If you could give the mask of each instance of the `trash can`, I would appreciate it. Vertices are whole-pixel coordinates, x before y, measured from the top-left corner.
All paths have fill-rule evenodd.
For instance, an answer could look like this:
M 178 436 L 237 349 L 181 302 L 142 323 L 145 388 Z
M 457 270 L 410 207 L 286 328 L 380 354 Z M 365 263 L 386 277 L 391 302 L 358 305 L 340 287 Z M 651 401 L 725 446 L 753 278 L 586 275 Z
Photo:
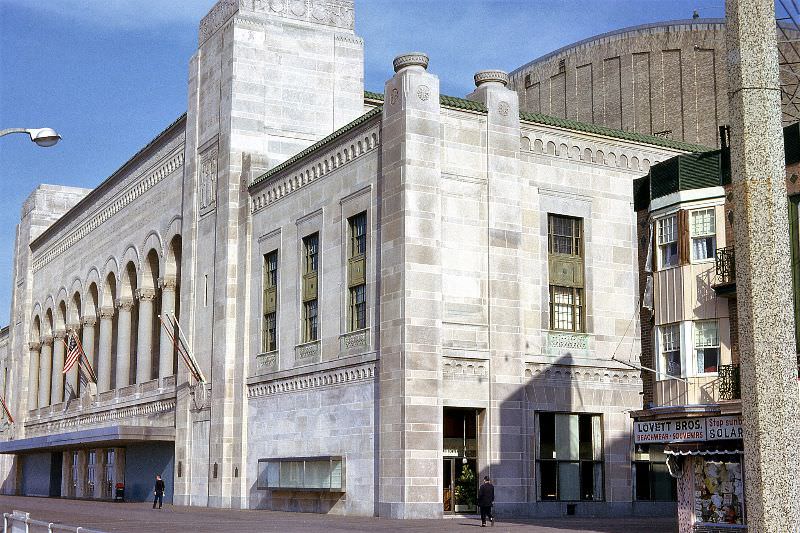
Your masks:
M 124 483 L 117 483 L 115 487 L 115 492 L 114 501 L 120 502 L 124 502 Z

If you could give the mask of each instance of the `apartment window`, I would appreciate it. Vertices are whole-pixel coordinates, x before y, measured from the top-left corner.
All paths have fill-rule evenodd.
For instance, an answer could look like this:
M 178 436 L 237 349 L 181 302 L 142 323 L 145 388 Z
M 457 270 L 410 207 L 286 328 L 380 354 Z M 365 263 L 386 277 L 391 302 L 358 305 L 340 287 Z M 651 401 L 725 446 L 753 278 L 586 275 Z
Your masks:
M 366 241 L 367 221 L 366 212 L 362 212 L 348 219 L 349 232 L 348 273 L 349 307 L 349 318 L 348 331 L 363 329 L 367 327 L 366 298 L 366 265 L 367 245 Z
M 264 279 L 263 283 L 264 289 L 263 301 L 262 352 L 269 352 L 277 350 L 277 295 L 278 273 L 278 253 L 277 250 L 264 256 Z
M 663 364 L 667 375 L 677 377 L 681 376 L 681 361 L 680 338 L 680 328 L 679 324 L 666 325 L 661 327 L 661 352 Z
M 698 321 L 694 323 L 695 335 L 695 354 L 697 365 L 697 373 L 703 373 L 718 372 L 720 350 L 719 341 L 718 323 L 715 319 L 708 321 Z
M 318 340 L 318 295 L 319 235 L 317 232 L 308 236 L 303 239 L 303 283 L 302 294 L 303 300 L 302 311 L 302 342 L 310 342 Z
M 583 236 L 583 220 L 579 218 L 550 214 L 548 218 L 549 288 L 550 329 L 580 332 L 584 331 L 584 298 L 583 289 L 584 285 Z
M 603 500 L 603 472 L 601 416 L 592 414 L 548 413 L 538 414 L 539 428 L 539 440 L 537 462 L 537 471 L 539 482 L 539 499 L 562 501 Z
M 550 312 L 551 322 L 550 329 L 555 330 L 574 331 L 579 332 L 583 331 L 583 292 L 581 288 L 563 287 L 550 285 Z
M 677 216 L 673 215 L 657 220 L 657 239 L 659 262 L 659 268 L 665 268 L 678 265 L 678 239 Z
M 637 444 L 634 453 L 634 491 L 635 499 L 641 501 L 677 501 L 677 486 L 676 479 L 669 474 L 666 463 L 666 456 L 664 452 L 664 445 L 652 444 Z
M 716 242 L 715 231 L 715 215 L 714 208 L 698 210 L 690 211 L 690 228 L 692 261 L 698 261 L 710 260 L 715 257 Z

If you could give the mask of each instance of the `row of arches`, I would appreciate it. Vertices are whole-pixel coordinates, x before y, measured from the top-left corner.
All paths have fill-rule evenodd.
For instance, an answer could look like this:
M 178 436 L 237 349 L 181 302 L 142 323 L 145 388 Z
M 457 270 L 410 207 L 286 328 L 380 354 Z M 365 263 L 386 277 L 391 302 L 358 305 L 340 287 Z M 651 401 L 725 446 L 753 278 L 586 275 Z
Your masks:
M 617 155 L 613 152 L 605 153 L 600 149 L 593 151 L 589 146 L 582 149 L 574 144 L 571 148 L 565 142 L 557 146 L 554 141 L 545 141 L 538 138 L 534 139 L 525 136 L 521 138 L 521 150 L 526 151 L 594 163 L 628 170 L 648 172 L 652 162 L 646 158 L 640 159 L 636 156 L 629 157 L 624 154 Z M 656 160 L 653 164 L 659 163 Z
M 144 253 L 141 257 L 135 247 L 128 247 L 120 262 L 111 257 L 102 270 L 92 268 L 84 281 L 76 279 L 68 290 L 63 288 L 40 303 L 34 304 L 30 340 L 29 409 L 36 409 L 78 397 L 87 383 L 88 373 L 75 364 L 65 376 L 63 372 L 67 348 L 65 340 L 70 334 L 76 334 L 96 375 L 98 393 L 173 375 L 177 369 L 176 349 L 170 336 L 163 333 L 160 315 L 178 315 L 180 298 L 179 289 L 181 253 L 181 237 L 175 234 L 164 246 L 158 234 L 152 233 L 145 242 Z

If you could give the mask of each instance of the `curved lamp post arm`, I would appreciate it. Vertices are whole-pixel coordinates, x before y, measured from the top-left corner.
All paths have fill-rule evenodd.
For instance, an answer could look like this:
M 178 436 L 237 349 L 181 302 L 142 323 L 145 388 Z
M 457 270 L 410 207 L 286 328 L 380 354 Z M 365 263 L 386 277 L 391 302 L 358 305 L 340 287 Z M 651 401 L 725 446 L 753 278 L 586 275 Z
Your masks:
M 7 128 L 9 129 L 4 129 L 0 130 L 0 137 L 10 134 L 15 133 L 28 133 L 28 130 L 23 128 Z
M 42 147 L 47 147 L 52 146 L 61 140 L 61 136 L 54 130 L 50 128 L 27 129 L 25 128 L 10 128 L 0 130 L 0 137 L 14 133 L 27 133 L 33 142 Z

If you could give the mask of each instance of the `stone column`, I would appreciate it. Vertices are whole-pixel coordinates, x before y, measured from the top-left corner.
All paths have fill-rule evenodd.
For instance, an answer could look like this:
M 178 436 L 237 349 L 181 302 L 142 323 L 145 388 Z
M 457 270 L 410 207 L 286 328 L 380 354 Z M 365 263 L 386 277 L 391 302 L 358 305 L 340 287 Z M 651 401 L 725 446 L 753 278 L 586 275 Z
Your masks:
M 800 419 L 795 348 L 789 237 L 777 48 L 775 44 L 775 14 L 772 0 L 726 0 L 726 34 L 729 80 L 731 143 L 737 292 L 742 391 L 742 416 L 744 431 L 744 472 L 748 527 L 751 532 L 800 531 L 800 463 L 797 459 L 800 439 L 796 426 Z
M 98 376 L 98 392 L 105 392 L 111 389 L 112 346 L 113 319 L 115 311 L 114 307 L 104 307 L 99 310 L 100 325 L 98 353 L 98 362 L 96 371 Z
M 66 335 L 66 331 L 62 330 L 54 332 L 53 355 L 53 361 L 51 371 L 51 404 L 56 404 L 62 402 L 64 397 L 64 377 L 63 370 L 64 366 L 65 346 L 64 340 Z
M 174 347 L 172 338 L 163 329 L 163 325 L 158 324 L 162 329 L 160 336 L 159 359 L 159 378 L 162 379 L 173 374 L 174 364 Z M 161 289 L 161 315 L 164 323 L 169 324 L 165 315 L 174 316 L 175 310 L 175 303 L 177 283 L 174 278 L 165 278 L 160 281 Z
M 131 335 L 131 312 L 133 305 L 133 300 L 125 298 L 117 300 L 118 314 L 117 356 L 116 359 L 116 379 L 115 388 L 119 389 L 130 385 L 130 357 Z
M 155 289 L 143 288 L 138 290 L 136 295 L 139 300 L 139 315 L 138 322 L 136 380 L 137 383 L 143 383 L 152 379 L 153 340 L 153 304 L 155 297 Z
M 73 365 L 66 375 L 64 395 L 64 401 L 67 401 L 71 398 L 78 398 L 79 396 L 78 384 L 79 380 L 79 366 L 80 360 Z M 71 324 L 66 328 L 72 333 L 77 333 L 80 329 L 80 324 Z
M 43 335 L 40 354 L 39 373 L 38 399 L 37 406 L 40 408 L 50 404 L 50 390 L 52 362 L 52 352 L 54 339 L 52 335 Z
M 95 469 L 94 490 L 92 497 L 96 499 L 104 499 L 105 470 L 106 460 L 106 450 L 102 448 L 95 449 Z
M 97 319 L 95 316 L 85 316 L 82 320 L 82 346 L 87 359 L 93 367 L 93 371 L 97 374 L 97 369 L 95 365 L 95 334 Z
M 441 120 L 438 77 L 427 72 L 428 58 L 422 52 L 398 56 L 394 61 L 395 76 L 386 82 L 381 149 L 383 165 L 381 230 L 384 238 L 380 245 L 381 263 L 381 288 L 380 331 L 381 361 L 379 374 L 380 388 L 380 435 L 378 515 L 390 518 L 434 518 L 442 515 L 442 413 L 440 400 L 442 303 L 441 230 Z
M 28 345 L 30 353 L 30 364 L 28 390 L 28 409 L 31 410 L 37 409 L 38 405 L 38 389 L 40 366 L 40 356 L 41 342 L 32 342 Z

